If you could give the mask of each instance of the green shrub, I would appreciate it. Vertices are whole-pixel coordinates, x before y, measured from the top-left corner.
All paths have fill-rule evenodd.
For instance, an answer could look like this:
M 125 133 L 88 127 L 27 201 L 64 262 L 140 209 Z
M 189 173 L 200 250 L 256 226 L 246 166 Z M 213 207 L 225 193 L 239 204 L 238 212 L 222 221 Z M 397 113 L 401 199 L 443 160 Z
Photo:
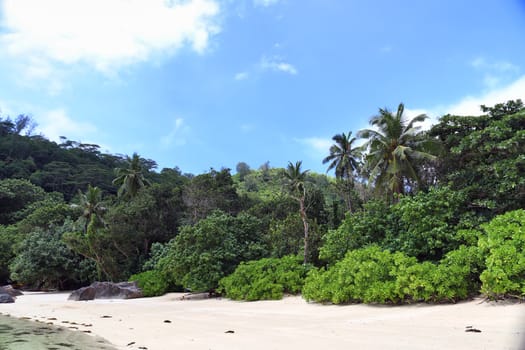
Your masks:
M 20 243 L 24 238 L 23 236 L 18 234 L 15 226 L 7 226 L 7 227 L 0 225 L 0 285 L 8 284 L 9 276 L 10 272 L 8 267 L 11 262 L 15 256 L 15 252 L 14 249 L 17 243 Z
M 327 270 L 312 271 L 307 278 L 302 292 L 306 300 L 312 300 L 322 302 L 331 302 L 337 304 L 355 302 L 362 302 L 369 303 L 376 302 L 381 303 L 392 302 L 397 303 L 404 299 L 396 285 L 396 275 L 399 270 L 405 270 L 417 263 L 416 259 L 407 256 L 402 253 L 392 253 L 383 250 L 376 245 L 349 252 L 346 257 Z
M 265 240 L 269 248 L 271 257 L 279 258 L 288 255 L 295 255 L 299 254 L 304 255 L 304 227 L 299 213 L 293 212 L 285 218 L 281 220 L 275 219 L 270 222 L 269 229 Z M 315 264 L 318 260 L 319 254 L 319 249 L 323 228 L 317 224 L 316 220 L 309 220 L 308 252 L 307 261 Z
M 74 224 L 70 221 L 66 221 L 65 225 L 58 227 L 52 227 L 46 230 L 38 229 L 31 233 L 26 235 L 25 239 L 15 248 L 16 257 L 10 263 L 9 268 L 11 275 L 11 279 L 34 288 L 48 288 L 65 289 L 76 286 L 77 284 L 85 282 L 83 278 L 89 278 L 89 272 L 85 270 L 91 267 L 86 264 L 81 262 L 85 259 L 68 248 L 62 240 L 63 232 L 72 228 Z
M 156 270 L 151 270 L 140 273 L 132 275 L 129 279 L 129 281 L 136 281 L 139 287 L 142 291 L 144 296 L 147 297 L 159 296 L 165 294 L 169 289 L 169 283 L 165 275 L 160 272 Z
M 217 287 L 220 279 L 232 273 L 240 262 L 258 259 L 266 254 L 260 230 L 261 221 L 250 215 L 242 213 L 235 217 L 218 211 L 192 226 L 184 226 L 178 235 L 167 244 L 167 251 L 158 261 L 157 268 L 178 285 L 194 292 L 214 291 Z
M 393 221 L 398 221 L 384 241 L 381 246 L 392 251 L 400 251 L 421 261 L 431 260 L 437 263 L 446 253 L 455 249 L 462 243 L 456 233 L 460 215 L 465 200 L 460 193 L 452 191 L 447 187 L 432 188 L 427 192 L 422 191 L 412 196 L 403 196 L 391 209 Z
M 496 217 L 486 224 L 482 226 L 482 230 L 487 234 L 479 239 L 479 247 L 486 256 L 486 270 L 482 272 L 480 277 L 482 284 L 482 292 L 490 298 L 497 299 L 507 296 L 512 296 L 520 298 L 525 298 L 525 210 L 516 210 Z
M 245 263 L 241 263 L 232 274 L 220 280 L 219 292 L 224 293 L 226 297 L 236 300 L 245 300 L 249 301 L 260 300 L 272 300 L 281 299 L 284 293 L 296 294 L 301 291 L 307 271 L 311 267 L 302 265 L 302 259 L 295 256 L 286 256 L 282 258 L 266 258 Z
M 145 271 L 154 270 L 161 259 L 167 255 L 168 251 L 168 244 L 164 244 L 159 242 L 153 242 L 150 249 L 149 259 L 148 259 L 144 262 L 142 267 L 142 271 Z
M 344 258 L 345 254 L 349 251 L 361 248 L 371 244 L 376 244 L 384 249 L 402 252 L 421 261 L 439 261 L 446 253 L 455 249 L 461 244 L 470 243 L 476 244 L 476 239 L 464 234 L 460 236 L 456 233 L 458 224 L 460 228 L 470 227 L 462 221 L 461 211 L 465 200 L 460 194 L 451 192 L 446 186 L 442 188 L 432 188 L 427 192 L 422 191 L 412 196 L 402 196 L 396 204 L 389 206 L 385 203 L 380 201 L 371 201 L 365 204 L 362 211 L 349 214 L 337 229 L 329 231 L 323 238 L 323 245 L 320 250 L 320 259 L 330 264 L 334 263 Z
M 485 266 L 484 260 L 480 250 L 477 246 L 466 246 L 462 245 L 458 249 L 448 252 L 440 262 L 437 272 L 437 275 L 432 282 L 438 287 L 434 302 L 435 301 L 458 300 L 463 299 L 478 293 L 480 289 L 480 273 L 484 270 Z
M 478 278 L 481 264 L 481 260 L 477 247 L 462 247 L 455 251 L 449 252 L 438 265 L 428 262 L 418 263 L 416 259 L 401 252 L 392 253 L 377 246 L 371 246 L 349 252 L 344 259 L 338 262 L 330 268 L 311 271 L 306 279 L 303 289 L 303 297 L 308 301 L 327 302 L 338 304 L 359 302 L 370 303 L 383 303 L 440 302 L 449 302 L 463 299 L 476 292 L 479 286 Z
M 323 238 L 323 244 L 319 251 L 320 259 L 328 263 L 332 264 L 344 258 L 346 253 L 349 251 L 361 248 L 369 244 L 378 243 L 384 240 L 386 233 L 392 229 L 392 221 L 390 217 L 391 208 L 385 202 L 379 201 L 370 201 L 364 205 L 363 210 L 348 214 L 341 224 L 337 229 L 329 231 Z

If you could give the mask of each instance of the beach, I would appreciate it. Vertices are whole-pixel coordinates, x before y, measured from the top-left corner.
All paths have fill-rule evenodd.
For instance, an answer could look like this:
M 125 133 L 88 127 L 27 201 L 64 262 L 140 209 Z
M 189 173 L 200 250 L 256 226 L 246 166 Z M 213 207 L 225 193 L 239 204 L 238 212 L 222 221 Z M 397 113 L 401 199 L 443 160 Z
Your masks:
M 325 349 L 524 349 L 525 331 L 525 304 L 506 302 L 488 302 L 481 298 L 455 304 L 435 305 L 422 304 L 398 306 L 351 305 L 339 306 L 308 303 L 300 297 L 290 296 L 278 301 L 237 302 L 222 298 L 192 298 L 180 293 L 171 293 L 161 297 L 122 300 L 67 301 L 68 293 L 26 293 L 11 304 L 0 304 L 0 314 L 58 325 L 76 331 L 103 337 L 119 349 L 139 349 L 158 350 L 181 349 L 217 350 L 250 349 L 256 350 Z

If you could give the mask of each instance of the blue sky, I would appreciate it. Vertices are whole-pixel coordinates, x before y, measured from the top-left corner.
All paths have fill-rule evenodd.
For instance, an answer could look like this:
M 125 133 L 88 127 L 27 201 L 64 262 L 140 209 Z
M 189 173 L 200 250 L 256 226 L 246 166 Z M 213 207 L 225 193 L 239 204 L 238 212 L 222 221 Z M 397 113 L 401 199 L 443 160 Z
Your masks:
M 409 116 L 427 112 L 434 120 L 443 114 L 478 115 L 480 103 L 490 105 L 510 99 L 525 98 L 525 0 L 489 0 L 409 0 L 360 1 L 354 0 L 79 0 L 0 0 L 0 115 L 31 114 L 38 124 L 37 132 L 57 142 L 60 135 L 76 141 L 99 144 L 103 151 L 130 155 L 134 152 L 158 162 L 160 168 L 178 166 L 182 171 L 196 174 L 223 167 L 234 168 L 242 160 L 255 169 L 268 160 L 273 167 L 283 167 L 290 161 L 302 160 L 306 169 L 324 173 L 326 168 L 321 161 L 326 156 L 333 134 L 363 129 L 380 107 L 394 109 L 404 101 Z

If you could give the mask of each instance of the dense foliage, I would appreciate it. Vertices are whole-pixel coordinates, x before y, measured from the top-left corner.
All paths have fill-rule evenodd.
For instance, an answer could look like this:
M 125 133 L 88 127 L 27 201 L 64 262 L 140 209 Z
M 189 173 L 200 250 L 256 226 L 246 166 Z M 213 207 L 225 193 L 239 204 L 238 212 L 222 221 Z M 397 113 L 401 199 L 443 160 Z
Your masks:
M 344 258 L 328 269 L 313 270 L 306 279 L 303 293 L 304 299 L 322 302 L 329 302 L 337 304 L 354 302 L 375 303 L 406 303 L 422 301 L 429 302 L 447 302 L 463 299 L 476 291 L 476 284 L 470 280 L 472 270 L 476 268 L 475 263 L 468 260 L 476 257 L 473 249 L 464 248 L 460 250 L 449 253 L 439 265 L 428 262 L 418 263 L 416 259 L 401 252 L 392 253 L 375 245 L 351 251 Z
M 479 241 L 479 247 L 485 253 L 486 259 L 486 269 L 481 274 L 480 278 L 482 282 L 482 291 L 491 298 L 501 298 L 507 296 L 514 296 L 524 300 L 525 296 L 525 210 L 516 210 L 497 217 L 490 222 L 480 227 L 483 232 Z
M 83 282 L 87 282 L 94 277 L 94 267 L 88 261 L 83 261 L 82 257 L 75 253 L 67 247 L 61 239 L 64 232 L 70 230 L 73 223 L 68 220 L 62 227 L 53 227 L 47 230 L 39 229 L 27 235 L 26 237 L 16 249 L 16 256 L 11 263 L 10 267 L 12 278 L 18 281 L 34 288 L 53 288 L 57 287 L 62 289 L 77 285 Z
M 138 286 L 142 290 L 144 297 L 150 297 L 159 296 L 164 294 L 169 291 L 170 285 L 167 278 L 160 271 L 156 270 L 149 270 L 130 276 L 129 280 L 137 282 Z
M 32 128 L 34 124 L 28 116 L 21 115 L 12 120 L 8 117 L 4 119 L 0 118 L 0 179 L 16 178 L 29 180 L 34 184 L 49 192 L 56 191 L 64 194 L 66 200 L 72 199 L 79 189 L 84 190 L 88 184 L 96 186 L 109 193 L 116 193 L 116 189 L 111 183 L 114 176 L 113 169 L 124 164 L 122 157 L 100 152 L 100 146 L 91 144 L 86 144 L 62 138 L 60 144 L 48 140 L 42 136 L 32 134 Z
M 307 272 L 310 267 L 302 264 L 302 260 L 296 256 L 289 255 L 282 258 L 266 258 L 255 261 L 250 261 L 239 265 L 232 274 L 220 280 L 219 292 L 223 293 L 227 297 L 236 300 L 245 300 L 249 301 L 260 300 L 270 300 L 281 299 L 284 293 L 293 294 L 297 294 L 301 292 Z
M 448 115 L 442 117 L 439 123 L 431 128 L 430 134 L 439 138 L 444 146 L 444 154 L 438 170 L 439 176 L 444 183 L 452 184 L 451 190 L 463 193 L 468 199 L 467 204 L 470 210 L 489 218 L 507 211 L 525 207 L 525 108 L 520 100 L 497 105 L 492 108 L 484 108 L 488 115 L 472 117 L 463 117 Z
M 445 186 L 437 188 L 432 188 L 427 192 L 420 192 L 415 195 L 402 197 L 397 203 L 390 205 L 383 201 L 373 200 L 366 203 L 361 210 L 347 216 L 340 226 L 336 230 L 331 230 L 324 236 L 324 244 L 321 249 L 320 254 L 321 259 L 329 263 L 335 262 L 343 258 L 346 252 L 374 243 L 386 249 L 393 251 L 399 251 L 422 260 L 438 261 L 448 252 L 455 249 L 468 238 L 457 234 L 460 229 L 472 227 L 471 215 L 464 212 L 465 200 L 460 192 L 454 192 Z
M 184 226 L 176 238 L 169 242 L 167 254 L 158 262 L 158 268 L 169 276 L 171 280 L 189 290 L 194 291 L 210 291 L 216 289 L 221 278 L 233 272 L 236 267 L 240 262 L 253 260 L 265 256 L 266 252 L 262 239 L 261 225 L 259 220 L 247 214 L 240 214 L 235 217 L 222 212 L 215 212 L 193 226 Z
M 156 170 L 156 163 L 133 153 L 132 157 L 102 153 L 97 145 L 85 144 L 63 138 L 59 144 L 32 133 L 33 124 L 30 117 L 0 118 L 0 283 L 17 282 L 33 288 L 71 288 L 99 280 L 136 280 L 149 297 L 182 288 L 192 291 L 220 291 L 231 298 L 249 300 L 281 297 L 283 293 L 296 293 L 301 290 L 308 300 L 337 303 L 360 302 L 380 303 L 451 302 L 482 292 L 490 298 L 525 297 L 524 227 L 525 188 L 525 107 L 519 100 L 482 108 L 483 116 L 444 116 L 427 132 L 419 128 L 424 115 L 406 120 L 403 103 L 393 112 L 382 108 L 371 120 L 371 129 L 336 134 L 323 162 L 336 173 L 334 178 L 304 169 L 300 160 L 283 169 L 271 167 L 269 161 L 254 169 L 240 161 L 233 176 L 227 167 L 195 175 L 182 173 L 178 168 Z M 365 139 L 362 148 L 352 134 Z M 305 272 L 311 269 L 302 288 Z

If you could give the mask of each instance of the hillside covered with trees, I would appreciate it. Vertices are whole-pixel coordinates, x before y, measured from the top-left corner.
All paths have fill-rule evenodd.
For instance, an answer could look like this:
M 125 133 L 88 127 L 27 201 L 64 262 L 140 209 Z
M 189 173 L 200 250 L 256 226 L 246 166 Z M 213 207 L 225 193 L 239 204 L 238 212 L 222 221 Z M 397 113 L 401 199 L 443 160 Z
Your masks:
M 323 162 L 335 177 L 307 171 L 300 161 L 291 161 L 286 168 L 271 168 L 269 161 L 255 169 L 240 161 L 235 169 L 212 169 L 202 174 L 184 174 L 177 167 L 158 170 L 155 162 L 135 154 L 130 156 L 105 154 L 95 145 L 76 142 L 63 137 L 60 144 L 34 134 L 31 117 L 0 118 L 0 284 L 13 283 L 36 289 L 69 289 L 100 280 L 137 280 L 148 297 L 176 290 L 207 291 L 242 300 L 282 298 L 283 293 L 302 293 L 307 300 L 336 303 L 360 302 L 373 303 L 437 302 L 462 300 L 480 292 L 491 298 L 525 297 L 525 107 L 520 99 L 490 107 L 482 106 L 480 116 L 445 115 L 427 131 L 419 128 L 425 114 L 407 121 L 402 103 L 394 110 L 381 109 L 370 121 L 370 129 L 337 133 Z M 359 138 L 366 142 L 357 147 Z

